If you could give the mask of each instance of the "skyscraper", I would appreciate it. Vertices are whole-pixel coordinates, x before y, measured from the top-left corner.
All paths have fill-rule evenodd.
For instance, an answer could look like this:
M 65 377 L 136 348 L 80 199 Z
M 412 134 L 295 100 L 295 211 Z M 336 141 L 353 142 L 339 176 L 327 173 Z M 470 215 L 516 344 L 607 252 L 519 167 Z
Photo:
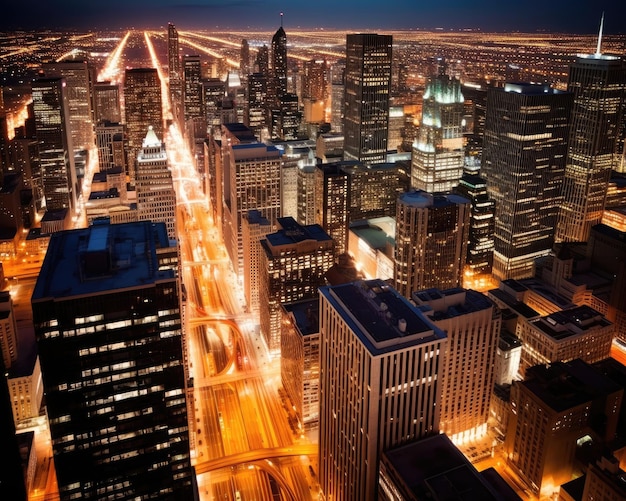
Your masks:
M 185 122 L 191 119 L 203 116 L 202 101 L 202 75 L 201 60 L 199 55 L 184 55 L 183 60 L 184 88 L 184 94 L 183 98 L 184 104 L 184 118 Z
M 572 98 L 571 94 L 552 89 L 546 84 L 507 83 L 504 88 L 491 88 L 488 96 L 483 155 L 481 172 L 486 179 L 489 196 L 495 200 L 494 262 L 493 273 L 500 279 L 513 278 L 517 279 L 532 276 L 534 259 L 548 254 L 552 248 L 559 207 L 562 200 L 561 190 L 565 168 Z
M 76 171 L 74 163 L 73 146 L 69 120 L 69 112 L 65 80 L 61 78 L 46 78 L 36 80 L 32 85 L 33 106 L 37 139 L 39 144 L 39 150 L 43 189 L 47 210 L 75 209 L 78 195 L 78 188 Z
M 501 313 L 494 303 L 484 295 L 476 291 L 457 288 L 442 290 L 434 288 L 412 293 L 412 299 L 432 321 L 436 325 L 447 333 L 448 342 L 441 371 L 438 375 L 441 386 L 440 432 L 447 434 L 453 441 L 465 442 L 486 435 L 491 396 L 493 389 L 495 356 L 501 330 Z
M 575 62 L 570 66 L 568 81 L 568 91 L 573 94 L 573 105 L 571 119 L 571 127 L 564 181 L 562 190 L 564 199 L 560 213 L 556 237 L 557 241 L 587 241 L 592 226 L 601 222 L 611 170 L 619 166 L 621 151 L 618 151 L 626 96 L 626 63 L 618 57 L 601 53 L 601 30 L 596 53 L 587 55 L 578 55 Z
M 179 41 L 177 29 L 172 23 L 168 23 L 168 68 L 169 90 L 173 117 L 175 121 L 179 121 L 182 117 L 183 107 L 183 87 L 182 89 L 183 79 L 179 49 Z
M 250 62 L 250 53 L 249 44 L 246 39 L 242 39 L 241 43 L 240 54 L 240 63 L 239 74 L 242 81 L 243 82 L 247 81 L 247 76 L 251 73 Z
M 270 352 L 279 353 L 281 345 L 280 334 L 281 303 L 290 302 L 317 297 L 319 287 L 325 285 L 325 274 L 334 262 L 334 244 L 330 236 L 318 224 L 303 226 L 299 224 L 292 217 L 278 218 L 278 231 L 267 235 L 260 243 L 261 247 L 259 273 L 259 303 L 264 306 L 260 309 L 260 318 L 261 332 L 265 336 Z
M 171 240 L 176 240 L 176 194 L 174 189 L 171 171 L 169 170 L 167 156 L 164 145 L 156 135 L 152 127 L 149 127 L 142 144 L 142 148 L 137 157 L 136 172 L 137 205 L 138 219 L 165 223 L 168 236 Z
M 74 150 L 83 150 L 91 148 L 94 144 L 93 118 L 92 111 L 92 84 L 93 80 L 92 69 L 86 60 L 64 60 L 59 62 L 43 63 L 42 68 L 46 77 L 60 77 L 65 78 L 69 117 L 69 125 L 72 136 L 72 142 Z
M 394 280 L 396 289 L 407 298 L 415 291 L 434 287 L 444 289 L 461 286 L 466 258 L 470 212 L 470 201 L 456 194 L 440 195 L 433 195 L 423 191 L 410 191 L 399 195 L 396 216 L 396 244 L 394 254 Z
M 281 25 L 274 35 L 271 42 L 272 76 L 272 85 L 274 90 L 273 95 L 278 105 L 283 95 L 287 92 L 287 41 L 286 34 L 282 26 L 282 12 L 281 15 Z
M 124 86 L 125 118 L 127 132 L 129 153 L 129 173 L 131 184 L 134 184 L 135 176 L 135 162 L 137 154 L 142 146 L 142 142 L 149 127 L 152 127 L 157 137 L 163 137 L 163 122 L 160 80 L 156 68 L 135 68 L 126 70 Z
M 374 499 L 377 491 L 379 460 L 383 450 L 438 432 L 440 405 L 439 376 L 447 339 L 444 332 L 430 322 L 418 309 L 381 279 L 320 288 L 320 373 L 319 480 L 325 499 L 340 501 Z
M 179 289 L 176 267 L 177 245 L 171 246 L 164 225 L 145 221 L 115 225 L 97 223 L 87 228 L 53 234 L 32 297 L 33 320 L 42 370 L 56 473 L 61 499 L 192 499 L 194 477 L 191 469 L 186 396 L 186 371 L 184 365 Z
M 355 159 L 367 164 L 384 162 L 387 150 L 389 103 L 391 83 L 392 36 L 372 34 L 348 34 L 346 41 L 346 59 L 344 100 L 345 104 L 343 131 L 345 136 L 344 155 L 345 160 Z
M 433 193 L 446 193 L 451 191 L 458 183 L 463 171 L 465 153 L 464 148 L 462 124 L 464 109 L 464 100 L 459 79 L 445 75 L 445 66 L 441 63 L 437 75 L 429 79 L 423 98 L 422 117 L 417 137 L 412 148 L 411 187 Z

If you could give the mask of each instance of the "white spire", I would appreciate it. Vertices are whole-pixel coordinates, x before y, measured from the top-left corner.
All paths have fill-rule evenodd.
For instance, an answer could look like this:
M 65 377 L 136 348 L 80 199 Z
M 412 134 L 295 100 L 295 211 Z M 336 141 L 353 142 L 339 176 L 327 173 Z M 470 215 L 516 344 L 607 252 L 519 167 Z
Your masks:
M 161 146 L 161 142 L 158 138 L 151 124 L 148 128 L 148 131 L 142 143 L 142 147 L 146 148 L 147 147 L 154 147 Z
M 596 53 L 595 52 L 596 57 L 600 57 L 601 55 L 601 47 L 603 30 L 604 12 L 602 14 L 597 44 Z

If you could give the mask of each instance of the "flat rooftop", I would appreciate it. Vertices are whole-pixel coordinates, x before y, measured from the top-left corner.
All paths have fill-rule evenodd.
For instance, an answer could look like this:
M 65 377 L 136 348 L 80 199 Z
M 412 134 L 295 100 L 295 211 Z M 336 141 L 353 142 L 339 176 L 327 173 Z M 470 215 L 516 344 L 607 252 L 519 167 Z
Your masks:
M 299 332 L 304 336 L 315 334 L 319 334 L 319 301 L 318 297 L 313 299 L 309 299 L 287 303 L 282 303 L 282 308 L 288 313 L 292 314 Z
M 610 326 L 611 322 L 606 319 L 602 314 L 587 305 L 583 305 L 572 309 L 556 312 L 546 316 L 531 321 L 531 324 L 552 338 L 558 341 L 583 333 L 590 330 Z
M 172 269 L 159 270 L 157 259 L 157 248 L 170 248 L 164 223 L 153 224 L 149 221 L 142 221 L 119 224 L 111 224 L 101 222 L 87 228 L 58 232 L 51 236 L 47 252 L 32 295 L 32 302 L 53 298 L 57 299 L 111 292 L 117 289 L 138 288 L 150 285 L 157 281 L 174 278 L 175 274 Z
M 338 310 L 355 334 L 374 356 L 422 344 L 438 341 L 446 338 L 445 332 L 436 326 L 416 307 L 383 280 L 369 280 L 367 281 L 358 281 L 331 287 L 320 287 L 320 293 Z

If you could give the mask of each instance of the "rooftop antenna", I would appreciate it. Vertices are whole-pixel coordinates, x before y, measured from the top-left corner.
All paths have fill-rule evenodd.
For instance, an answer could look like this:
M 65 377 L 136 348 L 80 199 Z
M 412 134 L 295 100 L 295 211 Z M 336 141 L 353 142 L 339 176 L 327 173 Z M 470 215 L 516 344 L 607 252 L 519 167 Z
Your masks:
M 602 35 L 603 31 L 604 11 L 602 14 L 598 38 L 596 51 L 595 56 L 597 57 L 601 56 L 601 51 Z
M 280 26 L 282 29 L 283 25 L 283 17 L 284 13 L 282 12 L 280 12 Z

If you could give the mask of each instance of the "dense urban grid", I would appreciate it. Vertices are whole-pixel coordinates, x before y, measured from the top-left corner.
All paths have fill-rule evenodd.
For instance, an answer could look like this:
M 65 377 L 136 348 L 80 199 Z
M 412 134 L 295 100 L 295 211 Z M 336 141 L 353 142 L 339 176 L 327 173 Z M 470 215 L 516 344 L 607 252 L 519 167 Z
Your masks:
M 10 500 L 425 500 L 626 500 L 626 36 L 598 34 L 509 34 L 462 30 L 363 32 L 289 29 L 281 15 L 275 32 L 189 31 L 173 24 L 145 31 L 0 33 L 0 343 L 4 378 L 0 388 L 0 498 Z

